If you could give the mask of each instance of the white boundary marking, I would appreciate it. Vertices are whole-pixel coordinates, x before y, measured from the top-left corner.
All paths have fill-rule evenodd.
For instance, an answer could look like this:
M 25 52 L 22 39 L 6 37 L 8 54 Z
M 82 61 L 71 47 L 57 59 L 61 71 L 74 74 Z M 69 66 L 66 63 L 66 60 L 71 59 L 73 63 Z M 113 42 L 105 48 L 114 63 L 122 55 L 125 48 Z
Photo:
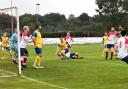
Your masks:
M 29 80 L 42 84 L 49 85 L 49 86 L 58 88 L 63 89 L 69 89 L 67 88 L 55 85 L 45 82 L 40 81 L 26 76 L 22 75 L 20 76 L 22 77 Z
M 98 62 L 96 63 L 108 64 L 120 66 L 128 66 L 127 64 L 122 64 L 114 63 L 110 62 L 109 64 L 109 60 L 108 62 Z
M 5 78 L 14 77 L 19 76 L 15 73 L 11 72 L 8 71 L 4 71 L 13 75 L 4 75 L 0 76 L 0 78 Z
M 8 78 L 13 77 L 17 77 L 19 75 L 3 75 L 5 76 L 0 76 L 0 78 Z
M 116 60 L 116 59 L 115 59 L 111 60 L 98 61 L 90 61 L 87 59 L 85 60 L 88 61 L 91 63 L 99 63 L 107 65 L 111 65 L 120 66 L 128 66 L 128 64 L 125 63 L 125 61 L 122 65 L 121 61 L 122 63 L 124 61 L 119 60 L 121 59 L 117 59 L 118 60 L 120 61 L 120 63 L 118 62 L 117 64 Z M 110 62 L 114 60 L 115 60 L 115 62 Z

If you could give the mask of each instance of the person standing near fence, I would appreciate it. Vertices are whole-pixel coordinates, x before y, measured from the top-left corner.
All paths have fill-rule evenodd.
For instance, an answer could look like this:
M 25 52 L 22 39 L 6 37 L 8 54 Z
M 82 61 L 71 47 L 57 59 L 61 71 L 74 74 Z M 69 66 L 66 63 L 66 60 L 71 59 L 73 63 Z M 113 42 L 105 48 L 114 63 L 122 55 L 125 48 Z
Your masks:
M 67 34 L 64 38 L 67 43 L 69 44 L 69 48 L 71 48 L 73 40 L 73 39 L 70 32 L 67 32 Z

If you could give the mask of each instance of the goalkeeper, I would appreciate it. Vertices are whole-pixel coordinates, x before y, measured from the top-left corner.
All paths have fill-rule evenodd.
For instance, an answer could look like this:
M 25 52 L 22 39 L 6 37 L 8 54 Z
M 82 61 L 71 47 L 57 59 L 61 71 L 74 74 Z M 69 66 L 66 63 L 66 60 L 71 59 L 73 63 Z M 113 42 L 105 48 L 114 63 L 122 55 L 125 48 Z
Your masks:
M 15 29 L 15 31 L 11 36 L 10 41 L 11 49 L 15 52 L 13 57 L 12 58 L 14 63 L 17 64 L 16 58 L 17 60 L 18 56 L 18 40 L 17 29 Z

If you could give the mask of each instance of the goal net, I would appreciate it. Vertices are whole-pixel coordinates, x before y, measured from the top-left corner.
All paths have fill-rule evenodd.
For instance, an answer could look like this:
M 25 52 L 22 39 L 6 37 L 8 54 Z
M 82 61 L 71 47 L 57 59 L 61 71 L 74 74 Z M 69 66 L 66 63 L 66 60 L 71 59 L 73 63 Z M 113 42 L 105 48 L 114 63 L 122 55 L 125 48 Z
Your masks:
M 19 64 L 20 64 L 20 61 L 18 61 L 19 58 L 17 58 L 17 64 L 15 63 L 14 63 L 13 59 L 12 59 L 15 53 L 12 49 L 10 43 L 10 39 L 12 34 L 15 33 L 15 30 L 13 29 L 17 28 L 18 35 L 19 35 L 19 19 L 18 12 L 18 8 L 16 7 L 10 7 L 8 8 L 4 8 L 0 9 L 0 78 L 7 77 L 18 76 L 18 74 L 21 74 L 21 68 Z M 20 40 L 19 36 L 18 37 L 17 42 L 20 42 Z M 18 57 L 20 56 L 18 51 Z M 19 46 L 18 49 L 20 52 Z

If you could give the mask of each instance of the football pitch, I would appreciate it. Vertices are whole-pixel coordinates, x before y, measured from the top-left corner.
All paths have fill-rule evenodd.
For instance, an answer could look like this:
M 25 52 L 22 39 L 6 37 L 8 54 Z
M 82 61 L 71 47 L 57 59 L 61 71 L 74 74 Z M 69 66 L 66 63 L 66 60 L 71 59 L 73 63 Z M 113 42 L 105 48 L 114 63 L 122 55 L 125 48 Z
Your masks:
M 87 44 L 85 45 L 73 45 L 72 51 L 79 52 L 82 57 L 84 57 L 84 59 L 76 60 L 59 60 L 55 53 L 56 51 L 56 46 L 54 45 L 45 45 L 43 51 L 43 55 L 42 66 L 46 67 L 43 69 L 34 69 L 32 66 L 34 61 L 35 55 L 34 47 L 32 46 L 28 46 L 29 56 L 27 68 L 22 71 L 22 76 L 20 77 L 0 78 L 0 89 L 128 89 L 128 65 L 125 63 L 121 61 L 114 58 L 115 59 L 111 60 L 110 59 L 106 61 L 101 55 L 102 49 L 101 45 L 97 44 Z

